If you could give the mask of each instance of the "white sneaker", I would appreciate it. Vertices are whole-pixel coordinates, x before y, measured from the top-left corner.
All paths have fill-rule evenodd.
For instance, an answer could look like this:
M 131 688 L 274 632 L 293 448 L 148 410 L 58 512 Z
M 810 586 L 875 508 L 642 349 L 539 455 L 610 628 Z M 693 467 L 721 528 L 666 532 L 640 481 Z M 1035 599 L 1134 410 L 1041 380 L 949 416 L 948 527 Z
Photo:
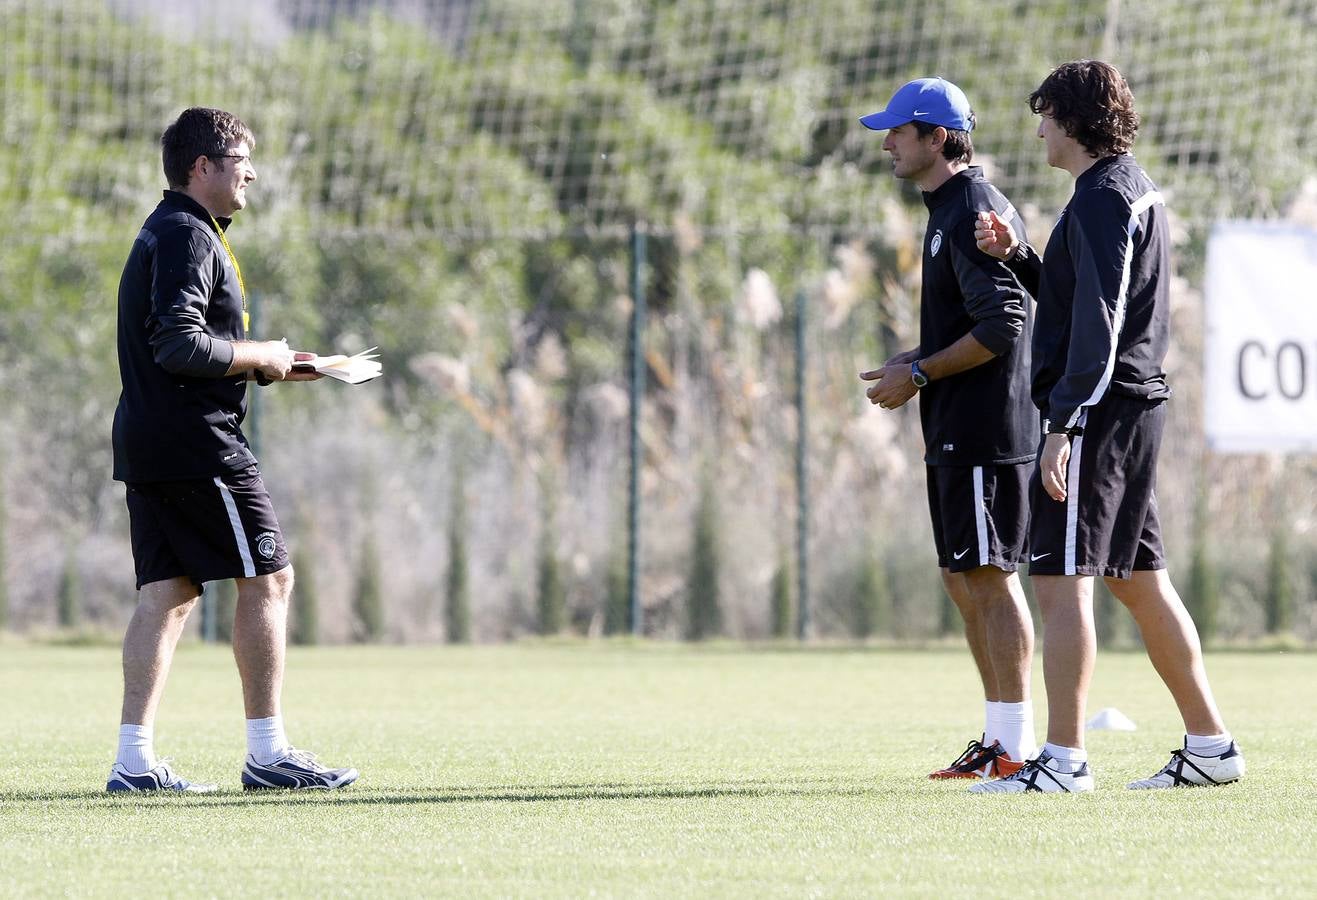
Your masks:
M 1057 761 L 1044 751 L 1036 758 L 1026 761 L 1018 771 L 996 780 L 983 782 L 970 787 L 969 791 L 975 793 L 1023 793 L 1028 792 L 1071 793 L 1090 792 L 1094 790 L 1094 780 L 1085 761 L 1076 772 L 1069 773 L 1061 771 L 1057 766 Z
M 1145 790 L 1191 786 L 1205 786 L 1229 784 L 1242 778 L 1246 770 L 1244 758 L 1236 743 L 1232 741 L 1226 752 L 1218 756 L 1200 756 L 1189 751 L 1185 748 L 1173 751 L 1170 760 L 1159 772 L 1148 778 L 1129 783 L 1128 788 L 1134 790 Z

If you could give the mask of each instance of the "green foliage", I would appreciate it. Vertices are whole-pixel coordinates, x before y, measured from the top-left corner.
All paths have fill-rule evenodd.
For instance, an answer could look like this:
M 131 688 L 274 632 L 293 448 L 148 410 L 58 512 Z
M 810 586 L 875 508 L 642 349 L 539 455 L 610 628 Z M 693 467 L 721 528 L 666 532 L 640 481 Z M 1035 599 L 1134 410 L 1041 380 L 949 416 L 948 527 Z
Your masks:
M 71 541 L 67 550 L 57 589 L 57 625 L 63 629 L 69 629 L 78 625 L 81 618 L 83 592 L 77 541 Z
M 694 520 L 689 576 L 687 583 L 687 638 L 693 640 L 702 640 L 718 636 L 722 628 L 722 613 L 720 600 L 721 550 L 720 545 L 721 523 L 713 484 L 706 478 L 701 487 Z
M 1266 634 L 1277 635 L 1289 631 L 1292 626 L 1295 603 L 1295 593 L 1292 575 L 1292 562 L 1289 555 L 1289 527 L 1287 523 L 1276 526 L 1272 531 L 1269 543 L 1264 600 Z
M 964 627 L 963 620 L 954 602 L 948 593 L 943 589 L 938 592 L 939 601 L 937 634 L 942 638 L 961 633 Z
M 1093 611 L 1096 639 L 1099 646 L 1108 647 L 1119 643 L 1123 630 L 1123 606 L 1111 591 L 1103 577 L 1094 577 L 1093 582 Z
M 770 586 L 770 619 L 772 635 L 777 638 L 788 638 L 794 635 L 792 576 L 791 567 L 784 553 L 779 553 L 781 561 L 773 574 Z
M 215 633 L 217 641 L 223 643 L 232 643 L 238 595 L 236 582 L 230 578 L 225 580 L 209 582 L 206 587 L 213 598 L 215 621 Z
M 564 628 L 566 600 L 566 590 L 561 571 L 561 564 L 558 558 L 551 533 L 546 529 L 540 543 L 540 551 L 537 581 L 537 604 L 539 632 L 543 635 L 552 635 L 560 633 Z
M 627 560 L 625 552 L 616 552 L 611 557 L 606 574 L 605 595 L 605 611 L 604 632 L 608 635 L 627 634 L 629 627 L 629 606 Z
M 358 641 L 369 643 L 378 642 L 384 635 L 384 609 L 379 556 L 373 536 L 368 535 L 363 539 L 358 566 L 352 605 L 356 625 L 355 636 Z
M 292 558 L 295 580 L 293 595 L 293 624 L 290 637 L 292 643 L 298 645 L 316 645 L 319 641 L 319 598 L 314 569 L 307 551 L 300 543 Z
M 453 487 L 448 539 L 448 567 L 445 583 L 444 605 L 446 638 L 449 643 L 468 643 L 471 639 L 471 618 L 468 579 L 468 564 L 466 540 L 466 503 L 463 474 L 459 468 Z
M 890 632 L 892 602 L 889 582 L 876 557 L 870 554 L 863 557 L 856 572 L 854 591 L 854 636 L 863 639 Z M 957 618 L 954 627 L 958 624 Z
M 5 488 L 3 461 L 0 461 L 0 631 L 4 631 L 8 625 L 9 603 L 7 553 L 6 535 L 7 529 L 7 496 Z
M 1195 506 L 1195 514 L 1186 605 L 1197 627 L 1202 643 L 1207 644 L 1216 638 L 1218 628 L 1221 588 L 1220 570 L 1215 557 L 1209 531 L 1210 519 L 1207 513 L 1206 483 L 1200 489 L 1199 499 Z

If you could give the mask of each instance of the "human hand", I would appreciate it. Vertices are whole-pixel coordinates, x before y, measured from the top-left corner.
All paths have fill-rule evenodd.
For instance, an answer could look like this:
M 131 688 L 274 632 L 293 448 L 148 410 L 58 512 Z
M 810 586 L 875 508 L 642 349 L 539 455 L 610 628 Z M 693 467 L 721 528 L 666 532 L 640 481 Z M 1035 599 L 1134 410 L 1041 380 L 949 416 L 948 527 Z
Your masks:
M 884 362 L 883 367 L 889 367 L 899 365 L 908 365 L 919 359 L 919 347 L 897 354 Z
M 288 345 L 286 340 L 261 342 L 258 346 L 260 360 L 255 367 L 262 375 L 271 380 L 287 380 L 297 355 Z
M 866 390 L 866 395 L 872 404 L 885 409 L 896 409 L 908 402 L 918 391 L 911 379 L 911 367 L 909 363 L 888 365 L 878 369 L 860 373 L 861 380 L 876 382 Z
M 1002 220 L 992 211 L 978 212 L 974 234 L 977 246 L 984 253 L 1001 260 L 1006 260 L 1012 257 L 1018 248 L 1019 243 L 1010 224 Z
M 1068 463 L 1071 452 L 1071 443 L 1068 435 L 1049 433 L 1046 438 L 1039 462 L 1039 469 L 1042 485 L 1047 494 L 1055 501 L 1064 502 L 1067 496 L 1067 481 Z
M 282 381 L 313 381 L 321 379 L 325 376 L 304 364 L 314 361 L 318 357 L 315 353 L 303 351 L 294 351 L 294 365 Z

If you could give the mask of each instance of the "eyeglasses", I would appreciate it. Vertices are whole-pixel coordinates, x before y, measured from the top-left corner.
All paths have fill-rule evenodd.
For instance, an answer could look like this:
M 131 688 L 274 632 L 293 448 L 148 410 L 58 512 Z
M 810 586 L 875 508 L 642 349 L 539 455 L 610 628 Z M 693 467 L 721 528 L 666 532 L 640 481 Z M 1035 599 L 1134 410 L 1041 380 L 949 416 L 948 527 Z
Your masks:
M 221 158 L 234 159 L 242 162 L 246 162 L 250 167 L 251 163 L 251 155 L 231 154 L 207 154 L 208 158 L 215 159 Z

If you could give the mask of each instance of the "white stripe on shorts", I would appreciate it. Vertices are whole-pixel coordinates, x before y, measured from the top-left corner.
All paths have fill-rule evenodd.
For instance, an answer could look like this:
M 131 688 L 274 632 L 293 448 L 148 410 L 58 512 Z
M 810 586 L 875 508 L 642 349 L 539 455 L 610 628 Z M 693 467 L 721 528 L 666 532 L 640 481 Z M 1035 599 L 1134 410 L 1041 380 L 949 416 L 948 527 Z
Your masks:
M 989 553 L 988 532 L 986 522 L 986 510 L 984 498 L 983 477 L 983 466 L 974 466 L 973 473 L 975 516 L 980 566 L 985 566 L 989 564 Z
M 247 537 L 239 516 L 236 504 L 229 487 L 223 482 L 221 477 L 217 476 L 213 480 L 219 489 L 228 514 L 243 565 L 244 577 L 252 578 L 256 575 L 254 564 L 251 556 Z
M 1066 539 L 1064 555 L 1065 575 L 1077 575 L 1077 528 L 1079 512 L 1079 494 L 1080 466 L 1083 438 L 1081 434 L 1073 438 L 1068 466 L 1067 479 Z

